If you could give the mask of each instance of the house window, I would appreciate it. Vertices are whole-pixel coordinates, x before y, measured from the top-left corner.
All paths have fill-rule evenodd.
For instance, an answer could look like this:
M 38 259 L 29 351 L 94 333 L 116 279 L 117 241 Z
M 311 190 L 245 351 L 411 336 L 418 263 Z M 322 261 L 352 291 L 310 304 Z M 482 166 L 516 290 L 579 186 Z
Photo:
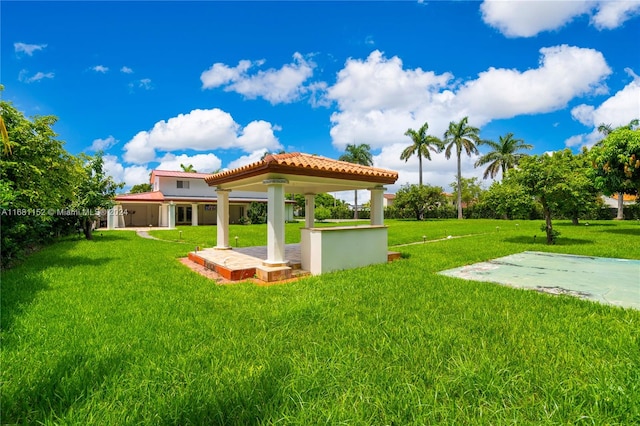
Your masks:
M 177 183 L 177 188 L 185 189 L 189 189 L 189 181 L 184 181 L 178 180 Z

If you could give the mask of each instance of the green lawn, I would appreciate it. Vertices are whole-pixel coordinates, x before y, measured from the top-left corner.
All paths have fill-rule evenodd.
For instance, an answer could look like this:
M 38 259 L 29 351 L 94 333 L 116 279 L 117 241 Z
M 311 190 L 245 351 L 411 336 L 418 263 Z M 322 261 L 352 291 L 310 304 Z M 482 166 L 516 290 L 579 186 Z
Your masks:
M 594 222 L 576 227 L 562 221 L 556 224 L 562 234 L 556 246 L 544 246 L 539 221 L 446 221 L 388 221 L 390 245 L 420 243 L 396 247 L 405 257 L 393 263 L 311 277 L 284 285 L 260 287 L 247 283 L 219 287 L 176 262 L 196 245 L 211 246 L 215 243 L 215 227 L 183 227 L 182 243 L 142 239 L 128 231 L 97 232 L 95 241 L 67 240 L 34 254 L 23 264 L 1 275 L 1 424 L 319 424 L 640 424 L 640 312 L 486 283 L 473 282 L 437 275 L 437 271 L 528 250 L 533 250 L 640 259 L 640 224 L 633 222 Z M 266 244 L 266 225 L 231 227 L 231 244 L 237 234 L 239 245 Z M 297 242 L 301 224 L 287 224 L 287 242 Z M 152 231 L 159 238 L 179 240 L 179 231 Z M 422 243 L 423 234 L 430 241 L 452 236 L 466 237 Z

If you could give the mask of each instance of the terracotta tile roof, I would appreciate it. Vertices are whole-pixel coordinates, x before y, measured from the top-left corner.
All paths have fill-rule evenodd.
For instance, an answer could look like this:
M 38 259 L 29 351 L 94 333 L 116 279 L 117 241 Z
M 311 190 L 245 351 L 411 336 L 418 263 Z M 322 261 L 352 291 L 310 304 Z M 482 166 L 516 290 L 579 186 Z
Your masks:
M 392 184 L 398 179 L 398 173 L 390 170 L 360 165 L 313 155 L 295 152 L 297 153 L 273 154 L 269 155 L 260 161 L 234 169 L 225 171 L 206 177 L 205 180 L 210 186 L 233 181 L 243 178 L 272 172 L 286 174 L 317 176 L 338 179 L 367 181 Z
M 117 195 L 115 198 L 116 201 L 164 201 L 164 196 L 162 192 L 158 191 L 148 192 L 143 193 L 129 194 Z
M 624 193 L 626 194 L 623 194 L 623 202 L 629 202 L 634 201 L 638 198 L 637 197 L 636 195 L 628 194 Z M 615 193 L 610 197 L 616 200 L 618 200 L 618 195 L 619 194 Z
M 155 176 L 166 177 L 187 178 L 200 179 L 204 179 L 209 176 L 211 176 L 211 173 L 205 173 L 189 172 L 179 171 L 157 170 L 153 170 L 150 179 L 152 183 Z

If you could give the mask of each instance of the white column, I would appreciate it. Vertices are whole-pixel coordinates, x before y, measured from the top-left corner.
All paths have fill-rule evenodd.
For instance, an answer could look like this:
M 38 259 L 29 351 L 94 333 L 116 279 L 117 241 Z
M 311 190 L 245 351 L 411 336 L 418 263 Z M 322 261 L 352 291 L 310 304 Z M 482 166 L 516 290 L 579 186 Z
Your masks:
M 217 243 L 215 248 L 223 250 L 230 249 L 229 242 L 229 190 L 218 188 L 216 189 L 217 197 Z
M 192 204 L 192 226 L 198 226 L 198 204 Z
M 170 229 L 174 229 L 175 227 L 175 219 L 176 213 L 175 208 L 175 204 L 172 200 L 167 206 L 168 214 L 168 228 Z
M 314 228 L 315 206 L 315 194 L 305 194 L 305 228 Z
M 379 186 L 370 189 L 371 196 L 370 203 L 371 207 L 370 216 L 370 223 L 372 226 L 384 224 L 384 208 L 383 199 L 384 191 L 387 189 L 381 186 Z
M 285 218 L 284 214 L 285 198 L 284 185 L 289 182 L 285 179 L 269 179 L 262 182 L 268 186 L 268 199 L 267 224 L 268 228 L 267 253 L 267 258 L 264 263 L 270 266 L 284 265 L 288 262 L 285 259 Z
M 162 213 L 163 213 L 162 205 L 159 205 L 158 218 L 158 225 L 159 227 L 163 226 L 163 217 Z
M 116 217 L 115 213 L 117 208 L 117 206 L 113 206 L 113 207 L 109 209 L 108 208 L 106 212 L 107 214 L 107 229 L 113 229 L 117 228 L 115 223 Z

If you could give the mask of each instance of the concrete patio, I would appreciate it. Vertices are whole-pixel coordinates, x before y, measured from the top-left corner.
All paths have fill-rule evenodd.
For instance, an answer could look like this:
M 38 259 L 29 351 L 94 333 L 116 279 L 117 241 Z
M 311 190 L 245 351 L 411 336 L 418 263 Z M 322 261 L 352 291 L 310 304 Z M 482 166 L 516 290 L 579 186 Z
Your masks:
M 285 258 L 288 262 L 286 266 L 279 266 L 273 267 L 265 265 L 265 259 L 267 259 L 267 246 L 246 247 L 223 250 L 212 248 L 206 248 L 201 250 L 190 252 L 188 256 L 190 260 L 217 273 L 228 280 L 237 281 L 255 277 L 264 282 L 280 281 L 309 275 L 310 273 L 301 269 L 301 244 L 285 244 Z M 400 258 L 400 253 L 394 252 L 388 252 L 388 262 Z

